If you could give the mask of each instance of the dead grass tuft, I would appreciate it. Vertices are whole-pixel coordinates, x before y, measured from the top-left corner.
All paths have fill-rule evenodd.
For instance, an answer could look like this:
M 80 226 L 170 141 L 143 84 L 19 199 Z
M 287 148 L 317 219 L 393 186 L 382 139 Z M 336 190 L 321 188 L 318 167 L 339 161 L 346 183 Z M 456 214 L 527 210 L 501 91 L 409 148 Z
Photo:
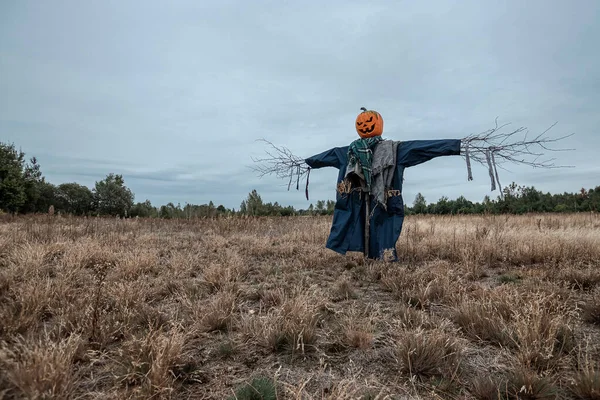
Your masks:
M 478 400 L 497 400 L 502 399 L 502 394 L 498 378 L 490 376 L 490 374 L 482 374 L 475 377 L 472 381 L 470 387 L 470 393 Z
M 375 330 L 375 324 L 374 319 L 376 319 L 377 312 L 371 308 L 367 308 L 361 311 L 356 306 L 352 306 L 349 310 L 341 319 L 340 324 L 343 331 L 343 345 L 363 350 L 371 348 L 374 344 Z
M 356 290 L 354 288 L 350 280 L 346 278 L 342 278 L 337 281 L 334 288 L 333 295 L 335 300 L 342 300 L 355 299 L 357 296 Z
M 85 255 L 81 261 L 81 267 L 92 270 L 95 275 L 106 275 L 107 272 L 118 265 L 118 257 L 114 254 L 107 251 L 97 251 Z
M 501 391 L 504 398 L 529 400 L 553 400 L 558 398 L 560 392 L 553 379 L 546 376 L 541 376 L 535 373 L 525 369 L 517 369 L 506 375 L 506 380 L 501 383 Z
M 24 335 L 29 332 L 34 331 L 45 323 L 52 319 L 57 309 L 60 309 L 60 305 L 71 299 L 70 296 L 65 299 L 61 292 L 62 286 L 53 283 L 50 279 L 41 279 L 35 278 L 19 285 L 17 290 L 17 286 L 13 285 L 13 290 L 8 290 L 0 304 L 0 335 Z
M 134 337 L 124 343 L 113 357 L 118 363 L 118 368 L 115 372 L 117 381 L 129 391 L 138 396 L 148 396 L 160 398 L 167 397 L 173 392 L 176 380 L 182 376 L 175 373 L 185 362 L 183 353 L 185 337 L 181 332 L 172 332 L 168 334 L 159 331 L 151 330 L 146 335 L 139 337 Z
M 319 304 L 315 304 L 314 299 L 309 296 L 304 296 L 300 295 L 289 299 L 286 299 L 282 306 L 281 316 L 283 321 L 282 326 L 282 332 L 285 342 L 304 352 L 306 346 L 310 346 L 315 344 L 317 339 L 317 324 L 319 320 L 320 314 L 318 310 Z
M 447 295 L 451 292 L 450 285 L 450 280 L 445 276 L 438 276 L 430 270 L 424 270 L 412 271 L 405 269 L 399 271 L 395 269 L 389 269 L 383 273 L 381 279 L 383 286 L 389 290 L 400 300 L 404 303 L 413 307 L 424 309 L 428 308 L 434 303 L 442 303 L 447 299 Z
M 598 351 L 600 349 L 590 336 L 587 336 L 579 345 L 576 360 L 577 367 L 572 380 L 569 382 L 568 391 L 574 398 L 581 399 L 589 399 L 596 400 L 600 399 L 600 362 L 598 356 Z
M 457 375 L 462 355 L 462 347 L 455 339 L 440 331 L 427 331 L 419 330 L 407 332 L 402 335 L 396 348 L 396 356 L 400 363 L 400 371 L 409 376 L 417 376 L 423 378 L 427 378 L 435 376 L 446 378 L 452 378 Z
M 263 314 L 253 313 L 243 317 L 240 323 L 240 327 L 246 339 L 272 351 L 291 350 L 300 350 L 303 354 L 307 349 L 312 349 L 317 339 L 317 325 L 321 315 L 319 310 L 321 303 L 322 296 L 308 293 L 295 293 L 285 298 L 281 306 L 272 308 Z
M 424 311 L 420 310 L 414 308 L 404 304 L 400 304 L 397 309 L 396 313 L 398 326 L 405 330 L 424 329 L 433 329 L 437 327 L 436 323 L 430 319 L 428 315 Z
M 280 306 L 285 298 L 285 291 L 281 288 L 275 288 L 273 289 L 269 289 L 267 290 L 261 289 L 258 294 L 260 299 L 264 306 L 268 309 L 274 307 Z
M 541 376 L 527 369 L 517 366 L 514 370 L 497 375 L 481 374 L 475 377 L 471 383 L 470 388 L 470 393 L 478 400 L 528 399 L 537 400 L 547 400 L 561 398 L 562 393 L 552 378 L 548 376 Z
M 2 299 L 8 294 L 10 289 L 11 281 L 7 275 L 4 271 L 0 271 L 0 299 Z
M 61 342 L 55 342 L 46 337 L 35 341 L 21 337 L 14 337 L 10 344 L 3 342 L 0 351 L 0 378 L 0 385 L 4 390 L 4 394 L 14 398 L 72 398 L 77 391 L 78 381 L 80 377 L 74 364 L 83 346 L 83 339 L 79 336 L 73 335 Z
M 208 286 L 213 293 L 222 290 L 227 290 L 232 291 L 237 289 L 237 283 L 239 280 L 240 275 L 239 271 L 236 267 L 218 264 L 212 264 L 204 269 L 202 281 Z
M 552 295 L 532 293 L 530 300 L 516 309 L 513 316 L 512 324 L 516 339 L 516 345 L 518 346 L 517 355 L 523 366 L 539 372 L 557 368 L 563 356 L 568 354 L 575 349 L 575 340 L 570 321 L 575 318 L 575 313 L 568 308 L 560 299 Z
M 208 304 L 197 311 L 200 315 L 200 327 L 204 332 L 221 331 L 225 332 L 230 329 L 233 323 L 235 315 L 237 297 L 235 293 L 227 292 L 219 292 L 211 298 Z
M 508 323 L 512 316 L 512 308 L 508 303 L 501 299 L 482 299 L 478 301 L 474 300 L 466 300 L 457 307 L 453 315 L 453 320 L 461 329 L 464 335 L 470 339 L 477 342 L 482 342 L 500 346 L 514 347 L 515 343 L 515 339 L 513 331 Z
M 600 399 L 600 370 L 591 366 L 579 371 L 575 375 L 574 380 L 570 389 L 571 393 L 578 399 L 583 399 L 596 400 Z
M 600 272 L 597 267 L 589 267 L 579 268 L 576 266 L 568 266 L 556 273 L 554 270 L 549 270 L 548 273 L 553 281 L 562 282 L 566 283 L 570 288 L 578 290 L 587 291 L 592 290 L 600 285 Z

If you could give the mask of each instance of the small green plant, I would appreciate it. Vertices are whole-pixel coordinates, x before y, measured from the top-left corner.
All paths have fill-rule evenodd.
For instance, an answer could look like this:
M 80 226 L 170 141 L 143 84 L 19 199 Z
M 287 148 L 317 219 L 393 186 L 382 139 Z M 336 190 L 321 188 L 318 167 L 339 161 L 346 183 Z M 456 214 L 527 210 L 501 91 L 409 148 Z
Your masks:
M 237 349 L 235 345 L 232 341 L 228 340 L 220 344 L 218 350 L 221 357 L 227 359 L 227 358 L 231 358 L 237 351 Z
M 522 279 L 522 278 L 519 274 L 513 273 L 508 273 L 501 275 L 498 277 L 500 284 L 520 283 Z
M 242 386 L 235 392 L 234 396 L 230 396 L 228 400 L 277 400 L 277 393 L 275 383 L 271 379 L 263 377 L 258 378 L 254 378 L 251 383 L 248 383 Z

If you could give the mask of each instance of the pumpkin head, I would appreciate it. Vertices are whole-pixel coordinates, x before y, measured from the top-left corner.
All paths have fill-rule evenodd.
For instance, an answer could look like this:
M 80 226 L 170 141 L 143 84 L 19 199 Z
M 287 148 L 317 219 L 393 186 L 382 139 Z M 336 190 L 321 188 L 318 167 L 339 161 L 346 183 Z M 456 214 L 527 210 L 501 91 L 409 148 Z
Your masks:
M 383 119 L 381 115 L 376 111 L 372 110 L 368 110 L 362 106 L 361 110 L 364 110 L 356 117 L 356 128 L 357 132 L 361 138 L 366 138 L 378 136 L 382 135 L 383 131 Z

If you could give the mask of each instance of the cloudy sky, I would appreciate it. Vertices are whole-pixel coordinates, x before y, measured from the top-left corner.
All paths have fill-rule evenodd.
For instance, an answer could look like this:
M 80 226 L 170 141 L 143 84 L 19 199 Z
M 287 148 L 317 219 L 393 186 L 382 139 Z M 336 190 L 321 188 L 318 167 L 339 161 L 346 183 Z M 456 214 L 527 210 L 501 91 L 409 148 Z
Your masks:
M 250 168 L 253 156 L 262 156 L 265 146 L 255 140 L 263 137 L 304 157 L 355 141 L 354 119 L 362 106 L 378 110 L 385 119 L 384 137 L 396 140 L 460 138 L 492 127 L 496 117 L 514 127 L 525 126 L 535 134 L 558 122 L 549 135 L 576 134 L 561 145 L 577 150 L 558 154 L 558 162 L 575 168 L 550 170 L 515 167 L 499 174 L 503 186 L 513 181 L 554 193 L 600 186 L 600 165 L 597 154 L 600 144 L 600 4 L 597 0 L 557 1 L 340 1 L 197 1 L 52 1 L 4 0 L 0 2 L 0 141 L 13 143 L 39 159 L 45 176 L 53 183 L 77 182 L 90 186 L 111 172 L 122 174 L 139 202 L 149 198 L 154 204 L 213 202 L 236 208 L 253 188 L 266 200 L 307 208 L 303 192 L 287 191 L 286 183 L 274 177 L 258 178 Z M 429 201 L 463 195 L 476 202 L 492 194 L 487 170 L 475 166 L 474 181 L 468 182 L 463 158 L 446 156 L 407 170 L 404 191 L 405 201 L 411 204 L 418 191 Z M 310 201 L 334 198 L 336 170 L 328 168 L 311 172 Z

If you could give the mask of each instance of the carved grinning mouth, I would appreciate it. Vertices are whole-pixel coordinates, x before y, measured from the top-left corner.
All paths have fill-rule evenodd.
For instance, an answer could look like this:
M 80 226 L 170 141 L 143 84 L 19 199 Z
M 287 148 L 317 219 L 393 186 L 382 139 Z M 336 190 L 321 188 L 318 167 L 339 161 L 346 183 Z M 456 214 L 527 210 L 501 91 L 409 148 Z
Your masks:
M 370 128 L 367 128 L 359 129 L 360 132 L 364 134 L 370 133 L 374 131 L 375 125 L 376 124 L 372 124 Z

